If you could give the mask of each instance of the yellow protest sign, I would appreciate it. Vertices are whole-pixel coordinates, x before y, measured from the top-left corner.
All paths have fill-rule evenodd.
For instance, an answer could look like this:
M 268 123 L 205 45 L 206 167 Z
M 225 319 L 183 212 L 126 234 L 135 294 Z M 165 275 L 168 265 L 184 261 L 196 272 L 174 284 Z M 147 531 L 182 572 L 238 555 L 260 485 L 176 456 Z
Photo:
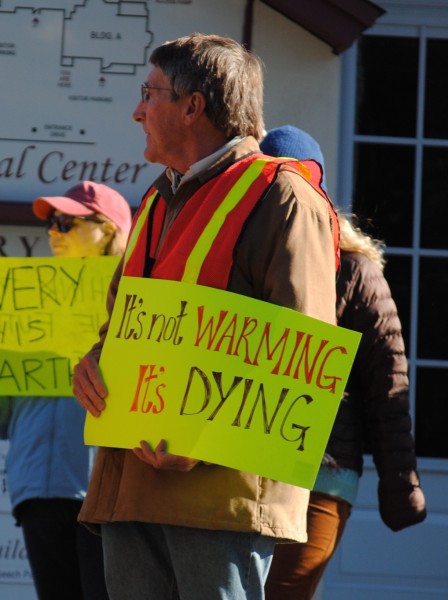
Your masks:
M 167 439 L 170 452 L 254 473 L 309 488 L 313 485 L 358 345 L 361 334 L 330 325 L 288 309 L 228 292 L 191 284 L 162 280 L 122 277 L 100 365 L 109 392 L 105 409 L 99 418 L 86 416 L 85 443 L 103 446 L 133 448 L 145 439 L 154 447 L 162 438 Z
M 73 396 L 72 387 L 73 367 L 98 339 L 98 329 L 106 321 L 106 296 L 109 283 L 118 264 L 119 257 L 66 258 L 45 257 L 41 258 L 0 258 L 0 395 Z

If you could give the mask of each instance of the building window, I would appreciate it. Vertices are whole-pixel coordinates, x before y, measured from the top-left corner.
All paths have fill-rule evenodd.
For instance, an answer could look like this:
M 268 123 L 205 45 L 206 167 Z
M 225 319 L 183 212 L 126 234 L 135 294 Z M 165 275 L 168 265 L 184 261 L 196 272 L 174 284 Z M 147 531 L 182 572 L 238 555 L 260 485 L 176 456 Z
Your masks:
M 448 419 L 448 312 L 446 308 L 448 295 L 448 113 L 445 95 L 445 80 L 448 69 L 448 27 L 415 27 L 380 35 L 381 27 L 363 36 L 347 58 L 345 73 L 350 67 L 352 85 L 349 92 L 345 91 L 343 134 L 347 162 L 339 170 L 339 179 L 345 182 L 338 189 L 339 204 L 358 215 L 362 229 L 387 243 L 386 275 L 399 309 L 410 366 L 411 397 L 417 454 L 421 457 L 448 458 L 448 438 L 444 430 Z

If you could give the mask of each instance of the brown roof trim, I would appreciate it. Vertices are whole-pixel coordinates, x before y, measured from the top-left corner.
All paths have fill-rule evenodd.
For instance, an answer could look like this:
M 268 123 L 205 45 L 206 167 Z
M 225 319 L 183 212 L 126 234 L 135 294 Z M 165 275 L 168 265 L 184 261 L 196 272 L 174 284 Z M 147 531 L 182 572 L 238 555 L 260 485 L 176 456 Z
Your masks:
M 334 53 L 338 54 L 350 47 L 363 31 L 372 26 L 376 20 L 387 11 L 368 0 L 261 0 L 326 43 L 330 45 Z
M 38 226 L 42 226 L 43 222 L 35 217 L 32 208 L 32 202 L 0 201 L 0 225 L 15 225 Z
M 32 202 L 6 201 L 0 201 L 0 227 L 6 225 L 42 226 L 44 226 L 44 222 L 36 217 L 32 209 Z M 131 212 L 134 216 L 139 207 L 131 207 Z

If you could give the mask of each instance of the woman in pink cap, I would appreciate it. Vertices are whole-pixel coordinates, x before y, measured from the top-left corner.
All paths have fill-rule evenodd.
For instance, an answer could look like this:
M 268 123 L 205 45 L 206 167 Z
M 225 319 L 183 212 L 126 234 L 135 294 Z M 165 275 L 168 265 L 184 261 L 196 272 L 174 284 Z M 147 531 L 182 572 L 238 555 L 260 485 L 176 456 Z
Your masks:
M 0 399 L 0 432 L 11 441 L 6 461 L 7 478 L 14 518 L 22 526 L 27 552 L 39 600 L 102 600 L 108 598 L 104 578 L 101 538 L 93 534 L 76 521 L 86 491 L 96 449 L 84 445 L 83 436 L 85 412 L 74 398 L 14 397 Z M 50 246 L 53 254 L 59 257 L 80 257 L 123 254 L 131 223 L 131 211 L 127 202 L 119 193 L 105 185 L 84 181 L 68 190 L 63 197 L 40 197 L 33 202 L 33 210 L 37 217 L 47 222 Z

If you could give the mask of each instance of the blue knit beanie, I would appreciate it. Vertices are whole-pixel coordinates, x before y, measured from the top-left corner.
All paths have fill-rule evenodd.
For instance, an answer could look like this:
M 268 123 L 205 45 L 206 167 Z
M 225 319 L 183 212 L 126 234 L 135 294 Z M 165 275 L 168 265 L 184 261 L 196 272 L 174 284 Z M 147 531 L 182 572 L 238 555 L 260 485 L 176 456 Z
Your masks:
M 294 158 L 298 160 L 313 160 L 320 164 L 322 168 L 322 187 L 326 192 L 324 158 L 318 142 L 308 133 L 291 125 L 287 125 L 271 129 L 260 143 L 260 149 L 265 154 L 276 157 L 287 157 Z

